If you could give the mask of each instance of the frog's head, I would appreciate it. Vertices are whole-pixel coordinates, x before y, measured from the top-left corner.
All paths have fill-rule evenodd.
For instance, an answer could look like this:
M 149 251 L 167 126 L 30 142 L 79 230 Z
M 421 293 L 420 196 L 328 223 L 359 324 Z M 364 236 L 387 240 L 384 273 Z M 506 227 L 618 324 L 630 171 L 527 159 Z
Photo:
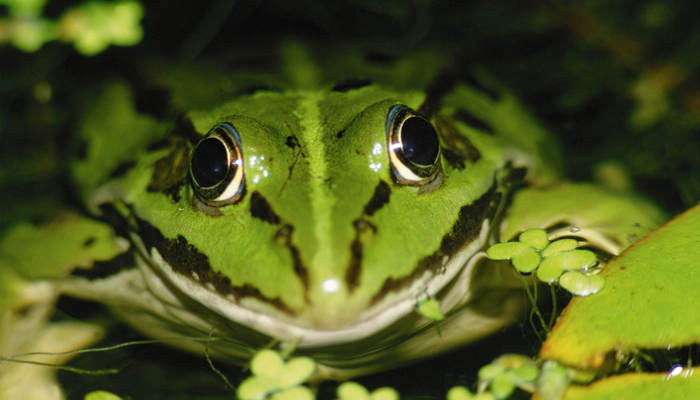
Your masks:
M 460 97 L 444 97 L 441 108 L 435 110 L 424 91 L 394 91 L 375 84 L 354 88 L 257 92 L 237 98 L 207 111 L 191 111 L 185 116 L 197 138 L 160 140 L 141 153 L 106 184 L 97 186 L 89 198 L 94 207 L 111 202 L 130 227 L 131 237 L 147 263 L 177 291 L 227 319 L 275 337 L 330 344 L 371 335 L 409 315 L 416 316 L 416 303 L 429 296 L 443 300 L 443 313 L 464 303 L 470 289 L 465 264 L 485 243 L 503 192 L 499 182 L 510 161 L 496 136 L 458 120 Z M 140 124 L 144 132 L 152 127 Z
M 159 200 L 134 206 L 137 216 L 161 234 L 146 240 L 146 248 L 156 247 L 160 268 L 171 270 L 184 291 L 200 299 L 217 297 L 215 307 L 235 320 L 254 320 L 254 327 L 264 330 L 364 331 L 365 335 L 413 311 L 419 299 L 437 294 L 458 275 L 468 258 L 482 247 L 500 197 L 495 174 L 504 166 L 486 140 L 460 134 L 447 117 L 423 115 L 418 111 L 426 97 L 421 93 L 396 93 L 370 86 L 347 91 L 304 91 L 280 93 L 263 92 L 227 103 L 212 112 L 190 114 L 195 130 L 208 133 L 189 150 L 186 185 L 179 189 L 177 199 L 159 194 Z

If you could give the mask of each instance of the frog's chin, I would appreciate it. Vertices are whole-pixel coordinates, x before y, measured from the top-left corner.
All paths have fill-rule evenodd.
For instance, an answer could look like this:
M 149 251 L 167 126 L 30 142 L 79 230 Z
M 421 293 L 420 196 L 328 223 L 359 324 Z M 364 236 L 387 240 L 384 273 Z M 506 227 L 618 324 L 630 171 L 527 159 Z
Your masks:
M 486 243 L 489 232 L 489 221 L 485 219 L 477 237 L 445 261 L 443 267 L 427 269 L 425 273 L 399 293 L 393 293 L 360 313 L 350 321 L 338 326 L 314 326 L 286 317 L 269 305 L 252 297 L 238 302 L 198 283 L 175 271 L 153 247 L 147 253 L 143 244 L 135 234 L 132 239 L 144 257 L 141 261 L 141 270 L 148 289 L 167 306 L 168 302 L 187 302 L 180 307 L 175 307 L 178 313 L 194 314 L 177 318 L 193 327 L 201 327 L 210 334 L 214 330 L 214 335 L 231 336 L 231 332 L 216 332 L 224 328 L 233 331 L 239 329 L 231 325 L 242 325 L 242 329 L 256 331 L 273 339 L 295 343 L 298 348 L 314 348 L 351 343 L 378 335 L 384 332 L 410 334 L 432 325 L 435 321 L 425 317 L 417 312 L 417 302 L 427 298 L 434 298 L 439 301 L 441 311 L 446 314 L 453 312 L 472 300 L 485 279 L 475 279 L 475 269 L 484 256 L 479 251 Z M 200 312 L 191 311 L 193 302 L 199 305 Z

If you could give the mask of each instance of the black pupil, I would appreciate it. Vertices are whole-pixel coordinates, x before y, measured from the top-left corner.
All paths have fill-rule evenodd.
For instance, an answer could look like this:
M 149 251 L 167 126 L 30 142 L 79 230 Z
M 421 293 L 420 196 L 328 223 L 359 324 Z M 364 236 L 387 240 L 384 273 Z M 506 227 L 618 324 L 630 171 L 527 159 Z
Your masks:
M 431 124 L 422 118 L 414 117 L 410 117 L 404 123 L 401 129 L 401 138 L 403 153 L 407 160 L 419 165 L 432 165 L 437 158 L 439 151 L 439 143 L 437 135 Z
M 223 180 L 227 175 L 227 153 L 223 143 L 219 140 L 214 138 L 208 138 L 199 143 L 192 156 L 191 165 L 192 175 L 198 185 L 202 187 L 209 187 L 214 186 Z

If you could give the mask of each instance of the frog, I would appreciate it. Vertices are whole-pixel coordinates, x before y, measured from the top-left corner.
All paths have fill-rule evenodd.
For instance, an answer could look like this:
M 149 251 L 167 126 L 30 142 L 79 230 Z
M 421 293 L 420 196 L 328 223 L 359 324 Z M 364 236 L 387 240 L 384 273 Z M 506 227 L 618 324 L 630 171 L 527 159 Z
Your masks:
M 77 129 L 77 145 L 69 170 L 82 210 L 74 219 L 90 221 L 80 242 L 84 250 L 107 241 L 113 244 L 92 262 L 70 263 L 57 272 L 16 272 L 51 288 L 51 299 L 66 295 L 107 305 L 113 314 L 149 338 L 163 339 L 177 348 L 244 365 L 258 349 L 274 346 L 315 359 L 317 378 L 342 380 L 393 368 L 475 342 L 517 321 L 529 305 L 523 289 L 531 284 L 506 261 L 488 260 L 483 251 L 493 243 L 512 240 L 528 228 L 546 229 L 550 239 L 572 237 L 604 259 L 612 257 L 665 219 L 658 207 L 635 194 L 588 183 L 571 183 L 562 177 L 563 159 L 554 136 L 537 121 L 515 95 L 484 71 L 455 69 L 455 59 L 435 50 L 410 51 L 390 59 L 370 56 L 364 49 L 320 50 L 294 42 L 281 45 L 269 72 L 243 62 L 215 62 L 183 66 L 155 64 L 140 78 L 109 81 L 89 104 Z M 444 318 L 437 320 L 420 313 L 417 306 L 426 299 L 435 299 Z M 89 234 L 94 224 L 101 228 L 99 240 Z

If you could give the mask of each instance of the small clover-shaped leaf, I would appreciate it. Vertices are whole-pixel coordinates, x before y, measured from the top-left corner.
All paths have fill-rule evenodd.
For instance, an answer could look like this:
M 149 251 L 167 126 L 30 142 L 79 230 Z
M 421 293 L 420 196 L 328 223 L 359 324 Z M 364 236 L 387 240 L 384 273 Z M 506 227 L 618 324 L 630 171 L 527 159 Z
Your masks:
M 478 373 L 478 377 L 480 381 L 491 381 L 496 377 L 502 374 L 506 371 L 506 366 L 501 363 L 495 362 L 484 366 L 479 369 Z
M 106 391 L 98 390 L 99 391 L 94 391 L 89 393 L 85 395 L 84 400 L 121 400 L 121 397 L 118 396 L 112 393 Z
M 468 389 L 463 386 L 454 386 L 448 391 L 447 396 L 447 400 L 473 400 L 474 396 Z
M 314 395 L 311 390 L 307 387 L 303 386 L 296 386 L 276 393 L 271 396 L 270 400 L 314 400 Z
M 533 362 L 529 364 L 521 365 L 511 369 L 507 373 L 510 377 L 511 381 L 516 385 L 532 382 L 536 380 L 539 374 L 539 370 Z
M 559 259 L 555 256 L 544 259 L 537 270 L 536 274 L 538 279 L 543 282 L 547 283 L 551 283 L 557 280 L 564 270 L 563 266 Z
M 492 245 L 487 251 L 488 258 L 499 260 L 511 259 L 513 265 L 520 273 L 528 273 L 536 269 L 540 262 L 541 258 L 536 249 L 527 244 L 519 242 L 507 242 Z
M 583 296 L 587 296 L 591 294 L 595 294 L 603 288 L 605 281 L 603 277 L 599 275 L 586 275 L 577 271 L 569 271 L 560 276 L 559 284 L 565 289 L 574 295 Z
M 510 396 L 513 392 L 515 388 L 515 385 L 508 374 L 502 374 L 495 377 L 491 383 L 490 388 L 492 394 L 498 399 L 504 399 Z
M 587 250 L 570 250 L 568 251 L 558 252 L 544 259 L 540 265 L 537 272 L 537 276 L 541 281 L 549 283 L 553 282 L 559 278 L 564 271 L 581 270 L 594 265 L 597 261 L 595 254 Z
M 440 305 L 438 301 L 433 298 L 427 298 L 429 299 L 424 299 L 418 302 L 418 312 L 425 317 L 433 320 L 438 321 L 442 320 L 445 316 L 441 313 L 440 309 Z
M 543 364 L 537 383 L 537 392 L 540 397 L 545 400 L 556 400 L 561 399 L 569 383 L 569 378 L 567 369 L 553 361 L 549 360 Z
M 262 376 L 277 376 L 285 363 L 280 355 L 276 351 L 265 349 L 256 353 L 256 354 L 251 361 L 251 370 L 255 375 Z
M 355 382 L 345 382 L 338 387 L 336 392 L 339 400 L 398 400 L 399 396 L 395 389 L 388 387 L 382 387 L 375 390 L 370 393 L 364 386 Z
M 272 350 L 265 349 L 259 352 L 254 356 L 251 362 L 251 370 L 254 375 L 246 380 L 239 386 L 237 391 L 238 397 L 244 400 L 254 400 L 263 399 L 270 393 L 279 392 L 274 395 L 287 396 L 293 396 L 283 393 L 292 389 L 295 389 L 294 393 L 304 391 L 300 389 L 296 390 L 295 388 L 311 376 L 315 368 L 314 362 L 309 357 L 296 357 L 285 363 L 280 354 Z M 280 397 L 283 399 L 290 399 L 294 397 Z
M 537 229 L 530 229 L 525 231 L 520 234 L 519 239 L 520 242 L 528 245 L 533 247 L 538 250 L 544 249 L 549 243 L 546 231 L 543 229 L 535 228 Z
M 283 387 L 289 387 L 301 384 L 313 374 L 315 368 L 315 364 L 313 360 L 307 357 L 296 357 L 287 362 L 284 366 L 279 376 L 281 385 Z
M 567 251 L 575 249 L 578 245 L 578 242 L 574 239 L 566 238 L 551 242 L 541 253 L 543 257 L 549 257 L 555 254 L 560 252 Z
M 506 354 L 496 359 L 479 370 L 479 386 L 483 389 L 488 387 L 490 395 L 496 399 L 504 399 L 509 397 L 513 392 L 517 386 L 534 382 L 538 375 L 538 368 L 532 360 L 525 356 L 514 354 Z M 478 399 L 478 396 L 473 398 Z

